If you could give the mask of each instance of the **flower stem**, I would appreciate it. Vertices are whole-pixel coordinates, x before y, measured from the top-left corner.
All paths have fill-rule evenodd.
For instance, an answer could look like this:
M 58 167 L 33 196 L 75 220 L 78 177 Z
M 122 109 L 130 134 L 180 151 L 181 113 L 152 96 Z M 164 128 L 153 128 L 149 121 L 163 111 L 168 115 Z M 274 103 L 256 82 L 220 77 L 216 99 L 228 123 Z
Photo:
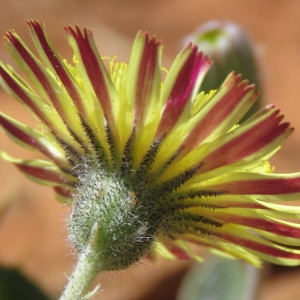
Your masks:
M 96 294 L 100 287 L 99 284 L 92 292 L 88 292 L 88 290 L 93 281 L 96 277 L 101 269 L 101 265 L 99 264 L 98 251 L 99 251 L 96 246 L 97 242 L 97 232 L 99 227 L 97 222 L 93 227 L 89 241 L 89 242 L 85 249 L 80 255 L 76 266 L 71 276 L 70 276 L 68 284 L 66 286 L 64 291 L 59 300 L 71 300 L 90 299 Z

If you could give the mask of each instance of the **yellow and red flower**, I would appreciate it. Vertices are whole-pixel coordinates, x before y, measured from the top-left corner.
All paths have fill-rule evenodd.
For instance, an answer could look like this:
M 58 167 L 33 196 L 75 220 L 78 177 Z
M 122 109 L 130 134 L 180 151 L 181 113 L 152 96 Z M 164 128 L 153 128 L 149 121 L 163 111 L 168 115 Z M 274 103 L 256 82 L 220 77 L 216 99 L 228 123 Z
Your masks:
M 79 251 L 83 251 L 94 224 L 99 222 L 99 243 L 107 269 L 124 268 L 144 256 L 159 251 L 162 255 L 183 258 L 198 258 L 189 247 L 190 243 L 198 244 L 217 252 L 243 259 L 258 266 L 260 259 L 286 265 L 300 265 L 300 208 L 290 203 L 300 199 L 300 174 L 275 174 L 268 160 L 293 131 L 278 109 L 272 105 L 266 107 L 241 124 L 237 124 L 252 105 L 257 97 L 253 86 L 242 80 L 240 75 L 231 73 L 217 90 L 207 93 L 201 92 L 201 83 L 212 62 L 190 43 L 178 54 L 169 71 L 161 70 L 162 43 L 155 38 L 141 32 L 136 36 L 129 64 L 110 60 L 107 67 L 99 54 L 90 31 L 76 27 L 65 28 L 75 55 L 72 64 L 62 59 L 52 46 L 45 33 L 43 25 L 35 21 L 28 21 L 29 29 L 40 58 L 36 57 L 26 46 L 15 32 L 10 31 L 4 36 L 8 49 L 26 75 L 26 79 L 1 62 L 1 85 L 15 98 L 30 109 L 40 122 L 39 129 L 30 128 L 4 114 L 0 115 L 0 126 L 21 146 L 40 152 L 45 156 L 45 160 L 26 160 L 14 159 L 3 153 L 3 158 L 15 164 L 22 172 L 39 183 L 52 186 L 62 202 L 75 204 L 70 223 L 70 237 Z

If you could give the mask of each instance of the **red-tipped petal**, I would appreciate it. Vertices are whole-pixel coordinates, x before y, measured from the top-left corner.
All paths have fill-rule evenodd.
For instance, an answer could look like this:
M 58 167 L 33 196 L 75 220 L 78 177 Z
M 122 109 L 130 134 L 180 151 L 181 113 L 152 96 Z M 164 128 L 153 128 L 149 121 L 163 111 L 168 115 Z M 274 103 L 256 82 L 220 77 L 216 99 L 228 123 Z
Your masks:
M 80 56 L 81 61 L 89 80 L 92 87 L 101 105 L 104 114 L 110 123 L 113 128 L 114 123 L 115 124 L 112 107 L 112 101 L 117 101 L 115 91 L 109 75 L 102 61 L 95 45 L 91 31 L 86 29 L 81 30 L 77 27 L 67 27 L 66 30 L 74 40 L 78 49 L 78 53 Z
M 240 235 L 239 236 L 232 234 L 227 231 L 225 231 L 218 235 L 220 238 L 229 242 L 249 249 L 259 253 L 266 254 L 270 261 L 273 257 L 274 260 L 279 258 L 300 261 L 300 254 L 299 250 L 295 250 L 283 246 L 281 247 L 266 241 L 253 236 L 253 239 L 250 237 L 247 238 L 248 234 Z
M 136 40 L 129 65 L 128 77 L 130 76 L 128 80 L 129 90 L 133 92 L 133 94 L 129 93 L 129 97 L 133 97 L 135 110 L 135 119 L 138 124 L 142 122 L 147 117 L 148 107 L 151 101 L 158 102 L 160 93 L 160 86 L 161 82 L 160 69 L 160 42 L 156 41 L 155 37 L 149 38 L 148 33 L 140 33 Z M 139 58 L 135 56 L 139 54 Z
M 291 176 L 285 174 L 281 175 L 273 174 L 264 174 L 242 173 L 238 173 L 230 174 L 223 176 L 217 180 L 220 183 L 210 184 L 208 181 L 206 187 L 213 190 L 217 192 L 221 191 L 226 194 L 255 195 L 277 195 L 291 194 L 295 193 L 300 195 L 300 176 L 294 175 L 289 175 Z
M 74 84 L 74 80 L 72 79 L 70 74 L 63 63 L 61 59 L 54 51 L 46 37 L 43 25 L 37 21 L 31 20 L 28 22 L 34 41 L 39 43 L 39 45 L 36 45 L 38 50 L 41 46 L 42 51 L 40 51 L 41 56 L 45 55 L 68 92 L 70 97 L 75 104 L 77 108 L 81 113 L 85 111 L 83 103 L 82 105 L 82 100 Z
M 254 86 L 249 86 L 247 81 L 241 81 L 241 75 L 237 75 L 231 73 L 220 88 L 207 105 L 201 109 L 200 114 L 202 116 L 195 127 L 191 131 L 182 144 L 185 146 L 185 152 L 188 152 L 212 134 L 216 134 L 221 131 L 225 132 L 238 122 L 239 120 L 246 112 L 256 99 L 256 96 L 253 92 Z
M 257 160 L 261 157 L 271 152 L 279 146 L 285 138 L 291 134 L 292 130 L 289 126 L 289 123 L 281 123 L 283 116 L 279 114 L 279 110 L 270 110 L 266 109 L 266 116 L 259 121 L 254 119 L 253 125 L 242 125 L 234 131 L 229 133 L 214 144 L 215 148 L 218 144 L 220 146 L 206 156 L 203 161 L 203 168 L 199 171 L 203 173 L 210 170 L 237 162 L 252 156 Z M 271 145 L 272 149 L 266 148 Z
M 63 162 L 65 159 L 63 152 L 57 145 L 53 145 L 53 141 L 48 141 L 42 134 L 37 131 L 22 124 L 0 113 L 0 125 L 14 138 L 23 146 L 33 149 L 42 153 L 58 163 Z
M 55 184 L 65 184 L 65 181 L 61 174 L 43 167 L 33 166 L 22 164 L 17 164 L 16 166 L 23 172 L 27 174 L 27 175 L 31 177 L 35 177 L 36 179 Z
M 6 39 L 9 48 L 14 48 L 14 50 L 11 50 L 13 56 L 18 53 L 21 59 L 17 59 L 23 67 L 25 72 L 32 72 L 32 75 L 36 78 L 34 82 L 37 89 L 39 85 L 42 87 L 43 91 L 51 101 L 53 105 L 56 109 L 60 116 L 65 116 L 58 101 L 56 93 L 53 88 L 50 77 L 46 74 L 45 70 L 40 63 L 29 51 L 14 32 L 10 31 L 6 33 Z
M 168 95 L 162 95 L 167 97 L 167 100 L 156 135 L 158 137 L 162 136 L 162 135 L 171 131 L 184 111 L 187 103 L 198 91 L 200 82 L 209 68 L 210 64 L 208 57 L 203 57 L 203 53 L 198 53 L 197 47 L 192 47 L 189 45 L 178 57 L 179 64 L 175 61 L 173 67 L 169 72 L 166 79 L 165 84 L 170 89 L 166 91 Z M 180 60 L 187 55 L 184 61 L 180 61 Z
M 67 187 L 58 186 L 54 187 L 54 189 L 56 196 L 60 202 L 68 204 L 72 203 L 73 199 L 73 193 L 72 189 L 71 189 Z
M 295 228 L 286 224 L 282 224 L 277 222 L 273 220 L 267 219 L 264 217 L 263 212 L 261 217 L 251 216 L 247 215 L 241 210 L 234 213 L 227 213 L 226 210 L 222 213 L 222 209 L 218 212 L 217 210 L 214 214 L 214 218 L 219 221 L 230 224 L 237 224 L 242 225 L 264 231 L 273 233 L 279 235 L 296 238 L 300 239 L 300 232 L 299 228 Z M 255 216 L 255 211 L 253 213 Z
M 16 98 L 23 102 L 26 106 L 28 106 L 39 119 L 46 125 L 50 128 L 53 128 L 51 123 L 40 108 L 40 107 L 37 102 L 38 101 L 35 101 L 33 93 L 19 81 L 18 81 L 16 77 L 11 74 L 4 66 L 0 65 L 0 73 L 1 77 L 7 86 L 7 87 L 11 93 L 15 94 Z

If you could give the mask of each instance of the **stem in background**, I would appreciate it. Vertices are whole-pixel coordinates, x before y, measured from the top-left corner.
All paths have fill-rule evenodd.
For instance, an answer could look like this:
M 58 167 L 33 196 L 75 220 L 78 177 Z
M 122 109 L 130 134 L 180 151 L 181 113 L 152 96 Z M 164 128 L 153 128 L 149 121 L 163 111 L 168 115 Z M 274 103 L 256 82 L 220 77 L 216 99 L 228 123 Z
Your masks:
M 64 291 L 59 300 L 71 300 L 90 299 L 96 294 L 100 287 L 99 284 L 93 291 L 88 293 L 90 286 L 98 274 L 101 270 L 101 266 L 98 260 L 99 259 L 98 254 L 99 249 L 96 248 L 98 236 L 97 233 L 99 227 L 97 222 L 93 227 L 89 241 L 89 242 L 85 249 L 80 255 L 76 266 L 71 276 L 70 276 L 68 284 L 66 286 Z

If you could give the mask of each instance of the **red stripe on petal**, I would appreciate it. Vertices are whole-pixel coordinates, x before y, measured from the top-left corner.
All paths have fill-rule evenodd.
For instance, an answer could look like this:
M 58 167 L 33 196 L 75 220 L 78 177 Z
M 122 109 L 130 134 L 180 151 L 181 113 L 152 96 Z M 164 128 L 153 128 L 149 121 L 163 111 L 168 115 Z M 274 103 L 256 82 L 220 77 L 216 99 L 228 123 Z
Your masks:
M 73 194 L 72 190 L 65 188 L 64 188 L 60 186 L 56 186 L 58 187 L 54 187 L 55 192 L 64 197 L 64 198 L 68 198 L 72 199 L 73 198 Z
M 63 113 L 55 93 L 52 88 L 50 83 L 47 78 L 44 72 L 32 55 L 30 54 L 13 32 L 8 32 L 5 36 L 7 40 L 11 43 L 22 58 L 22 59 L 27 65 L 30 68 L 34 75 L 38 80 L 51 101 L 58 113 L 63 117 Z
M 187 236 L 183 235 L 184 236 L 180 236 L 180 238 L 187 242 L 198 245 L 203 247 L 212 248 L 219 250 L 223 252 L 224 250 L 221 246 L 221 244 L 216 243 L 216 239 L 213 238 L 213 237 L 209 240 L 210 237 L 208 235 L 208 239 L 205 237 L 203 238 L 207 239 L 206 241 L 202 239 L 202 236 L 198 236 L 188 235 Z M 225 251 L 226 253 L 226 250 Z
M 279 114 L 279 110 L 275 110 L 270 116 L 257 123 L 244 132 L 231 139 L 204 158 L 204 163 L 201 172 L 206 172 L 219 167 L 239 161 L 257 152 L 267 145 L 273 142 L 277 138 L 286 132 L 290 134 L 293 129 L 289 128 L 290 124 L 286 123 L 278 124 L 283 120 L 283 116 Z M 243 130 L 243 124 L 239 129 Z M 238 134 L 239 128 L 236 131 Z
M 66 182 L 62 174 L 56 172 L 48 169 L 39 167 L 21 164 L 16 164 L 17 167 L 23 172 L 38 179 L 46 181 L 53 183 L 62 184 L 66 184 Z
M 241 75 L 237 76 L 233 74 L 224 82 L 224 88 L 229 89 L 229 91 L 223 95 L 219 101 L 212 107 L 200 121 L 190 133 L 183 143 L 185 146 L 186 151 L 190 151 L 192 149 L 211 134 L 215 129 L 218 126 L 225 121 L 228 116 L 242 100 L 247 94 L 252 92 L 255 86 L 248 86 L 248 82 L 246 81 L 241 82 Z M 256 98 L 256 94 L 252 94 L 248 101 L 249 103 L 253 103 Z M 219 92 L 223 92 L 222 87 Z M 218 97 L 218 92 L 217 94 L 213 97 Z
M 223 184 L 212 186 L 216 191 L 220 190 L 226 193 L 231 194 L 266 195 L 286 194 L 299 193 L 300 191 L 300 177 L 290 178 L 264 178 L 262 174 L 261 179 L 238 180 L 222 183 Z M 251 176 L 249 173 L 249 177 Z
M 60 79 L 63 84 L 68 92 L 71 98 L 74 102 L 79 111 L 84 111 L 84 107 L 81 102 L 81 99 L 74 85 L 73 81 L 70 77 L 68 73 L 58 57 L 54 52 L 50 46 L 45 35 L 44 29 L 42 25 L 38 22 L 33 20 L 28 22 L 28 24 L 34 31 L 38 39 L 43 50 Z
M 245 202 L 229 201 L 225 200 L 223 201 L 217 205 L 218 207 L 223 208 L 231 207 L 238 208 L 243 208 L 260 209 L 265 209 L 267 208 L 262 205 L 257 203 L 256 204 L 253 200 L 252 204 L 251 202 Z
M 136 91 L 135 114 L 135 118 L 138 122 L 142 120 L 145 113 L 145 109 L 147 109 L 147 105 L 152 92 L 154 82 L 153 81 L 157 68 L 158 51 L 157 50 L 160 43 L 156 41 L 154 37 L 150 39 L 146 32 L 144 35 L 145 40 L 144 43 L 144 47 L 141 59 L 139 66 L 137 84 Z
M 83 29 L 83 33 L 77 26 L 75 27 L 67 27 L 66 30 L 75 40 L 77 44 L 81 57 L 83 63 L 86 71 L 95 93 L 100 103 L 104 113 L 110 122 L 114 123 L 113 120 L 111 101 L 109 92 L 106 81 L 108 78 L 104 66 L 103 66 L 98 54 L 93 46 L 93 39 L 92 32 L 86 29 L 87 28 Z
M 221 214 L 223 215 L 213 216 L 218 220 L 227 223 L 231 223 L 243 225 L 253 228 L 269 232 L 288 237 L 299 238 L 300 238 L 300 229 L 276 222 L 277 221 L 272 221 L 261 218 L 253 217 L 239 216 L 228 214 Z
M 202 53 L 198 53 L 197 47 L 193 47 L 189 56 L 184 63 L 178 73 L 172 89 L 169 94 L 167 102 L 163 112 L 162 118 L 157 131 L 156 136 L 161 136 L 166 133 L 170 132 L 177 122 L 183 111 L 187 103 L 195 89 L 198 80 L 200 75 L 204 75 L 210 66 L 210 62 L 208 57 L 203 57 Z M 185 51 L 190 50 L 190 45 Z
M 20 83 L 16 81 L 16 79 L 11 76 L 1 65 L 0 68 L 0 74 L 2 78 L 8 86 L 13 93 L 15 93 L 19 100 L 20 100 L 33 111 L 34 114 L 47 126 L 51 129 L 54 129 L 52 125 L 42 112 L 41 107 L 37 106 L 32 99 L 28 95 L 21 86 Z
M 34 148 L 44 154 L 48 156 L 52 157 L 51 152 L 50 154 L 47 148 L 46 148 L 41 144 L 40 144 L 38 140 L 33 137 L 33 136 L 28 134 L 11 122 L 6 118 L 4 116 L 0 115 L 0 125 L 4 127 L 8 132 L 21 141 L 26 144 Z
M 234 236 L 227 233 L 223 233 L 219 235 L 219 237 L 232 243 L 249 249 L 269 255 L 275 257 L 287 258 L 292 259 L 300 259 L 300 255 L 299 253 L 295 253 L 289 252 L 289 248 L 285 251 L 271 246 L 241 237 Z
M 184 250 L 180 247 L 174 243 L 170 242 L 163 243 L 166 247 L 176 258 L 181 259 L 191 259 L 192 257 Z

